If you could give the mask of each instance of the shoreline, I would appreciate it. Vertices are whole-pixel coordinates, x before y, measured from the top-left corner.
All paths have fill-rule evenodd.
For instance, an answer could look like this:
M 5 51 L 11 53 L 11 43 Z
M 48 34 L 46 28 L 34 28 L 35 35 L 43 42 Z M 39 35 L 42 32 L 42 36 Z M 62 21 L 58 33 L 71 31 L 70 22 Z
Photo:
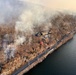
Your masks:
M 73 38 L 74 32 L 69 33 L 68 35 L 66 35 L 58 41 L 56 43 L 53 47 L 47 49 L 39 55 L 32 60 L 28 62 L 28 63 L 24 65 L 20 68 L 14 72 L 13 73 L 12 75 L 22 75 L 27 72 L 35 66 L 43 61 L 49 54 L 53 53 L 56 49 L 60 47 L 71 39 Z

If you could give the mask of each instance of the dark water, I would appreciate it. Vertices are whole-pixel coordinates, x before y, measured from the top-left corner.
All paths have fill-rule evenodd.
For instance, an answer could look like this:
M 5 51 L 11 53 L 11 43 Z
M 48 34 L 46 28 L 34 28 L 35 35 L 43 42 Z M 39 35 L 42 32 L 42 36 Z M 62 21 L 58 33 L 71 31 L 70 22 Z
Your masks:
M 74 38 L 59 48 L 58 47 L 57 51 L 54 52 L 47 57 L 43 62 L 39 64 L 35 67 L 32 69 L 27 73 L 24 75 L 76 75 L 76 36 L 75 34 Z

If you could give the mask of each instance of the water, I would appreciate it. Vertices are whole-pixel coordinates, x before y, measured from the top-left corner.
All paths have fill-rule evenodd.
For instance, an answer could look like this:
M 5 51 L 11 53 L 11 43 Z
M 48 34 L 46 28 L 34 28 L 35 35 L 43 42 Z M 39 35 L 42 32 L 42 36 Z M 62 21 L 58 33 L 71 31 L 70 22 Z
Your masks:
M 74 38 L 59 48 L 54 52 L 47 57 L 44 61 L 36 66 L 27 73 L 23 75 L 76 75 L 76 36 L 75 34 Z

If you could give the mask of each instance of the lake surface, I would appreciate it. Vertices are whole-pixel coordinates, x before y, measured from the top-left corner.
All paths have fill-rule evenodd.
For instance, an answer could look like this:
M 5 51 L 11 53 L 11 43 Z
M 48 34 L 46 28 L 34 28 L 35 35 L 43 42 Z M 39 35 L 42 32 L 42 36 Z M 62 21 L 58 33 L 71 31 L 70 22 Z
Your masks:
M 73 39 L 70 40 L 70 41 L 63 45 L 51 54 L 49 55 L 48 56 L 44 61 L 36 66 L 27 73 L 23 75 L 76 75 L 76 34 Z

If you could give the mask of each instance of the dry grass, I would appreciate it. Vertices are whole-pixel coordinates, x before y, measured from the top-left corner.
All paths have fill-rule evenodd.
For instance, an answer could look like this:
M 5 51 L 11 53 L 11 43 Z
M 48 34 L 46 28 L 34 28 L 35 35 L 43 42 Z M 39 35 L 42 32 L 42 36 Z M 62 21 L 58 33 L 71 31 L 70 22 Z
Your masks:
M 75 23 L 76 20 L 73 18 L 73 15 L 71 15 L 59 13 L 58 15 L 54 16 L 55 17 L 51 20 L 52 26 L 53 24 L 52 28 L 48 28 L 50 29 L 48 30 L 50 34 L 49 35 L 50 36 L 49 39 L 44 39 L 44 41 L 42 40 L 43 36 L 43 35 L 38 36 L 38 37 L 34 35 L 30 36 L 30 34 L 27 35 L 27 42 L 22 45 L 17 46 L 17 51 L 16 55 L 14 59 L 9 61 L 9 63 L 5 64 L 3 69 L 2 72 L 5 72 L 10 70 L 10 74 L 16 69 L 17 69 L 27 62 L 23 61 L 23 59 L 25 56 L 28 61 L 39 54 L 40 53 L 46 49 L 46 46 L 50 47 L 51 45 L 56 43 L 56 41 L 57 41 L 64 35 L 69 33 L 67 32 L 73 31 L 76 26 L 76 24 L 74 25 L 71 24 Z M 14 39 L 15 30 L 14 26 L 0 26 L 0 37 L 1 41 L 3 39 L 1 37 L 6 34 L 12 34 Z M 43 26 L 39 27 L 33 30 L 36 32 L 42 32 L 43 30 Z M 28 43 L 29 37 L 32 37 L 32 41 L 31 44 Z M 43 41 L 44 45 L 41 47 L 40 45 L 40 41 Z M 12 66 L 12 68 L 14 68 L 12 72 L 10 68 Z M 46 33 L 48 34 L 48 32 Z

